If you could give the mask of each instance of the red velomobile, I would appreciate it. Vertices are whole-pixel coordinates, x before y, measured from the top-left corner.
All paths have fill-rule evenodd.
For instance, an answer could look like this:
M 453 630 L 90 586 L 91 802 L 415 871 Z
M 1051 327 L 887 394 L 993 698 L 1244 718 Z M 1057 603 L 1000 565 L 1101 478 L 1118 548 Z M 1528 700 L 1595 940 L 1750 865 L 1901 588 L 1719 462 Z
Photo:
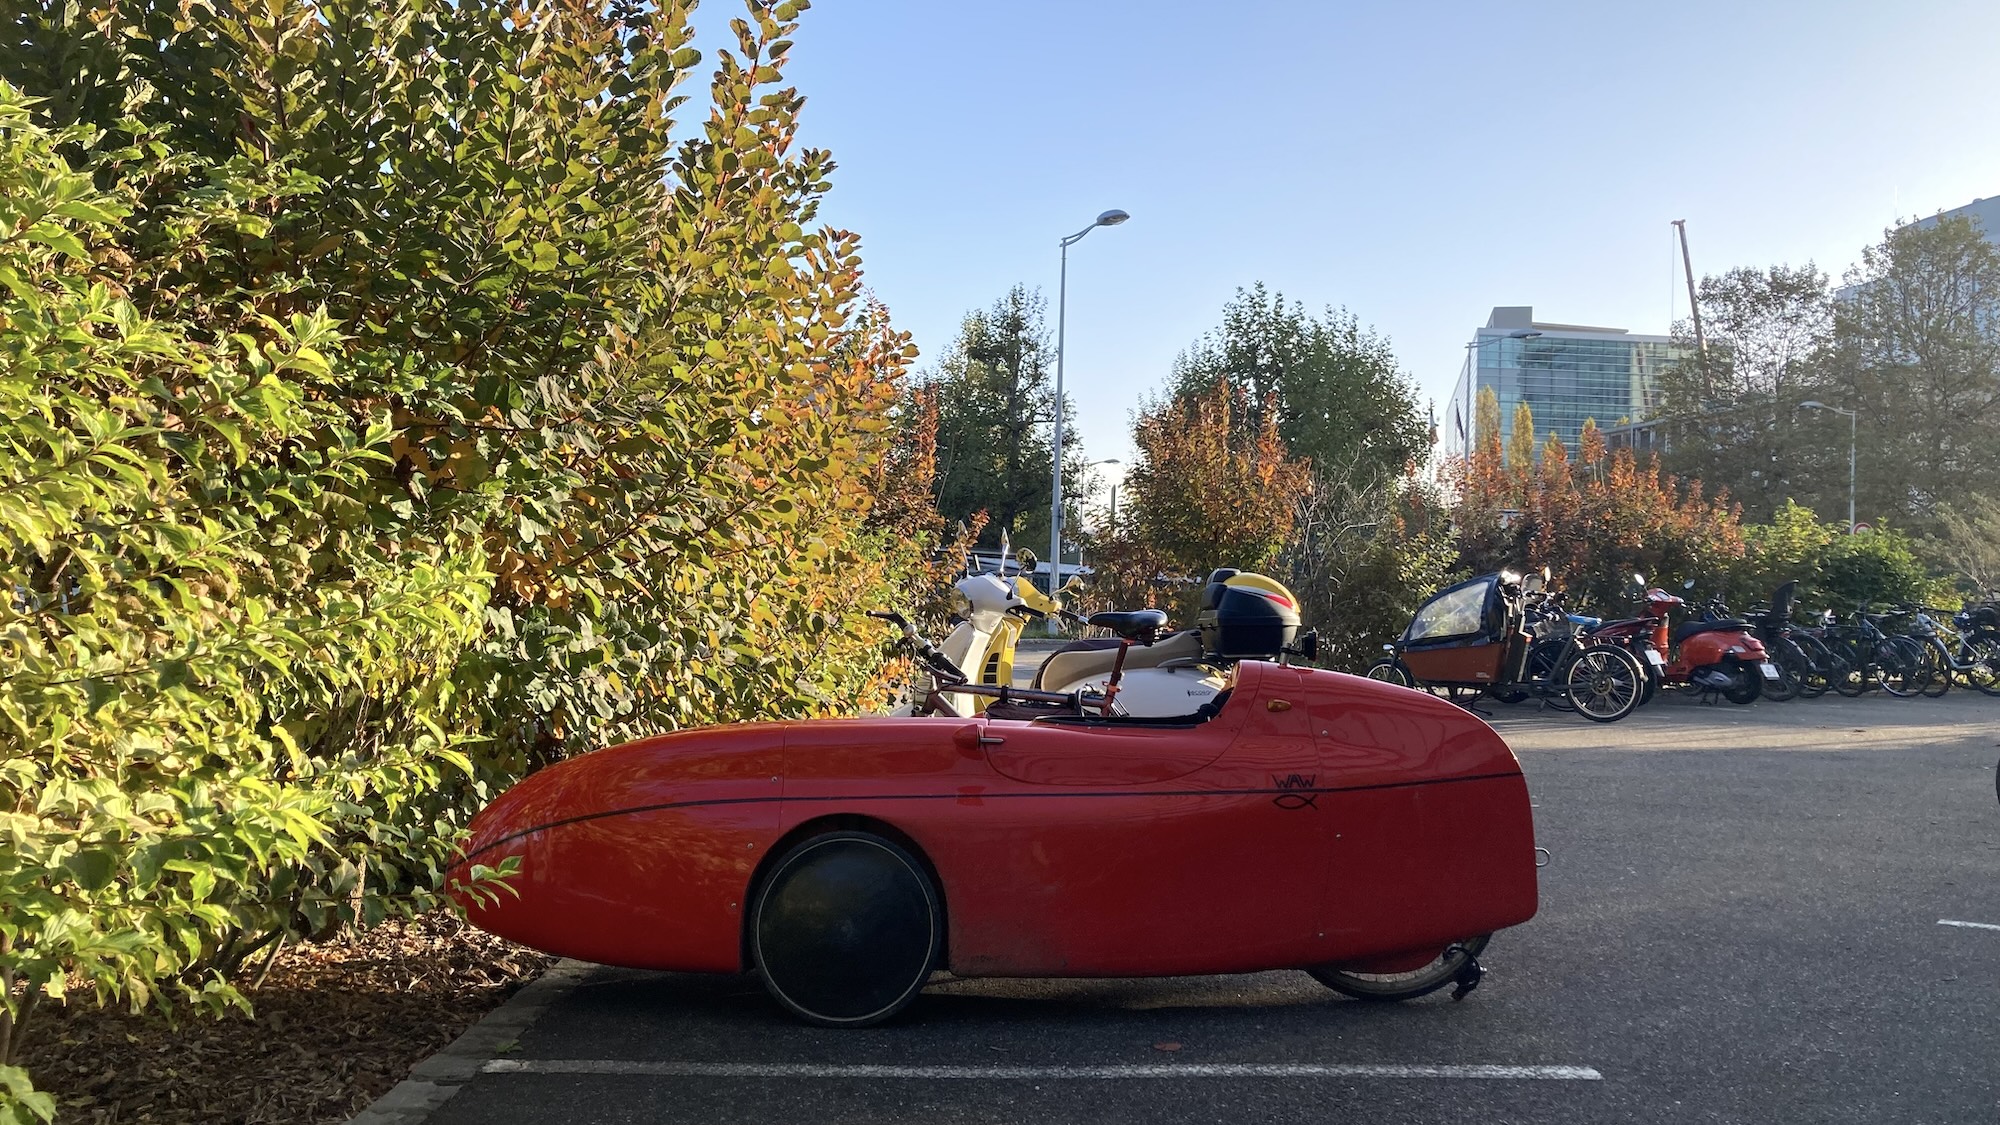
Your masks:
M 809 1022 L 855 1027 L 888 1018 L 912 1000 L 937 968 L 965 977 L 1122 977 L 1306 969 L 1328 986 L 1363 998 L 1400 999 L 1478 980 L 1477 956 L 1493 930 L 1527 921 L 1537 909 L 1536 861 L 1528 793 L 1516 757 L 1484 722 L 1439 699 L 1368 679 L 1276 663 L 1235 662 L 1231 689 L 1193 715 L 1164 719 L 1068 714 L 1036 718 L 863 718 L 749 724 L 673 733 L 587 754 L 531 775 L 477 816 L 457 874 L 519 858 L 510 893 L 460 895 L 481 928 L 550 953 L 625 967 L 728 974 L 755 968 L 780 1003 Z

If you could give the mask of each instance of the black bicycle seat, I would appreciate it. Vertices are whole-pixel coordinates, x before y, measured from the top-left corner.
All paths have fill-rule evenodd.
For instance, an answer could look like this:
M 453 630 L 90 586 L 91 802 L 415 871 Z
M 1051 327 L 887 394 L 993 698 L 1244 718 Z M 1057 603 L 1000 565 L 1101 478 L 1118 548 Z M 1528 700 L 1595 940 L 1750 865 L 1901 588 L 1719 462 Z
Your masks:
M 1165 612 L 1155 609 L 1131 611 L 1109 611 L 1092 614 L 1086 622 L 1089 626 L 1107 629 L 1124 639 L 1142 644 L 1150 644 L 1167 624 L 1168 619 Z

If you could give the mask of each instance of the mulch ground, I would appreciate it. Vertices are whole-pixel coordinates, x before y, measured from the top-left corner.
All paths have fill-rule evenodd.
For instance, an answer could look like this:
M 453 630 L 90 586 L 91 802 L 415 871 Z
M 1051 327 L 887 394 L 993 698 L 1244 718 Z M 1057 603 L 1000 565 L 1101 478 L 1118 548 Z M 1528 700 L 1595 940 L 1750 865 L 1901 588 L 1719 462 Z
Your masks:
M 23 1062 L 37 1087 L 54 1095 L 61 1106 L 57 1125 L 314 1125 L 342 1122 L 403 1079 L 412 1065 L 439 1049 L 551 964 L 553 959 L 494 938 L 447 916 L 384 925 L 328 943 L 284 950 L 251 998 L 256 1015 L 216 1020 L 189 1014 L 172 1023 L 159 1016 L 79 1006 L 37 1012 Z

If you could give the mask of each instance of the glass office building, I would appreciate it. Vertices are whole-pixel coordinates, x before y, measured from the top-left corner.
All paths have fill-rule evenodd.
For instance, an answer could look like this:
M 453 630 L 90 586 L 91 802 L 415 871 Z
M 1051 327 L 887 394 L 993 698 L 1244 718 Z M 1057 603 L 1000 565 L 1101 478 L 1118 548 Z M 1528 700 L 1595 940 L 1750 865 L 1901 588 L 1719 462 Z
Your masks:
M 1532 411 L 1539 447 L 1553 428 L 1574 455 L 1584 420 L 1593 418 L 1600 428 L 1645 421 L 1658 409 L 1660 373 L 1681 353 L 1667 337 L 1638 335 L 1619 329 L 1536 322 L 1529 307 L 1496 307 L 1487 325 L 1474 332 L 1443 429 L 1448 449 L 1459 454 L 1469 450 L 1476 431 L 1476 403 L 1479 390 L 1491 387 L 1498 397 L 1502 443 L 1511 438 L 1516 406 L 1525 401 Z

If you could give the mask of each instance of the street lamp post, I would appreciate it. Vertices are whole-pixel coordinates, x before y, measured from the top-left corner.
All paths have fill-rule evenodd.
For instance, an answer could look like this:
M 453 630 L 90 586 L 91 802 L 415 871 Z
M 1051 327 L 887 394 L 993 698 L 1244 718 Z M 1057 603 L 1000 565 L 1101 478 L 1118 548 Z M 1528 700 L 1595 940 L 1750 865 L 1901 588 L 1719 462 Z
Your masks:
M 1062 472 L 1064 413 L 1064 374 L 1066 315 L 1066 268 L 1068 248 L 1099 226 L 1114 226 L 1129 220 L 1128 213 L 1117 208 L 1101 213 L 1089 226 L 1060 240 L 1057 375 L 1053 435 L 1050 576 L 1049 590 L 1052 595 L 1060 585 L 1063 487 Z M 1051 618 L 1051 632 L 1056 628 L 1055 618 Z
M 1850 492 L 1848 513 L 1849 535 L 1854 534 L 1856 526 L 1856 460 L 1858 425 L 1858 412 L 1831 406 L 1815 400 L 1809 400 L 1799 404 L 1800 408 L 1829 411 L 1850 417 Z

